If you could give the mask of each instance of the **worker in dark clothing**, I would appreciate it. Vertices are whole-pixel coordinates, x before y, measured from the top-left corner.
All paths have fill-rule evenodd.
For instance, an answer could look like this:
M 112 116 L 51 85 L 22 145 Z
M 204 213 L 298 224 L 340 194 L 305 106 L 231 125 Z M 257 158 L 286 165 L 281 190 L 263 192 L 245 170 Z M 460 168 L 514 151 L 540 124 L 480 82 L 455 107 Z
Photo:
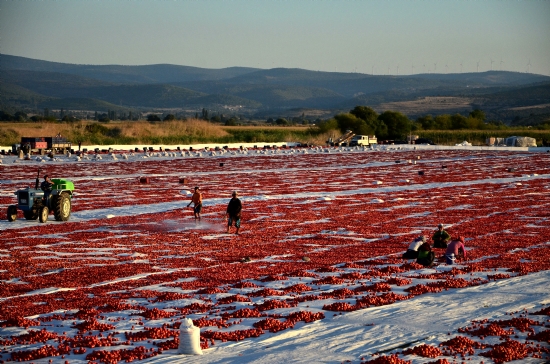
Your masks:
M 431 249 L 431 248 L 430 244 L 426 242 L 427 243 L 423 243 L 418 249 L 418 252 L 417 263 L 422 265 L 426 267 L 431 267 L 433 263 L 435 258 L 435 254 Z
M 228 204 L 227 208 L 226 213 L 228 220 L 227 233 L 231 232 L 230 231 L 230 227 L 234 224 L 236 228 L 236 234 L 239 234 L 240 227 L 241 221 L 242 203 L 237 196 L 238 195 L 236 191 L 233 191 L 231 200 Z
M 23 152 L 25 156 L 29 154 L 31 150 L 31 147 L 29 143 L 25 143 L 22 148 Z
M 44 190 L 44 201 L 47 206 L 49 206 L 49 200 L 53 187 L 53 183 L 47 174 L 44 176 L 44 180 L 41 184 L 41 188 L 43 192 Z
M 447 248 L 448 241 L 452 238 L 451 237 L 449 233 L 445 231 L 442 224 L 438 224 L 438 228 L 434 234 L 433 233 L 432 239 L 434 242 L 434 248 Z

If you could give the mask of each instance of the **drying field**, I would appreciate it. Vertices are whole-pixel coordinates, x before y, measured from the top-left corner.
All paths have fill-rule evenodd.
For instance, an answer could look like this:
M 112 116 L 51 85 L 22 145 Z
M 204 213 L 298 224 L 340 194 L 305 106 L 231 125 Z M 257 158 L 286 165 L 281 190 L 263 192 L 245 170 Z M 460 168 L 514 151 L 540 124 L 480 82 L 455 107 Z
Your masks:
M 0 361 L 67 362 L 112 363 L 138 359 L 171 363 L 178 346 L 178 329 L 182 318 L 191 318 L 201 329 L 201 344 L 207 360 L 209 351 L 235 341 L 251 340 L 322 322 L 342 313 L 369 309 L 462 290 L 550 270 L 550 157 L 545 153 L 323 149 L 231 152 L 220 155 L 131 155 L 78 161 L 60 156 L 57 161 L 5 161 L 0 167 L 0 259 Z M 449 327 L 442 335 L 394 350 L 380 350 L 380 346 L 367 346 L 352 362 L 386 363 L 502 362 L 518 359 L 541 363 L 549 359 L 550 303 L 545 295 L 521 312 L 511 312 L 508 319 L 473 321 L 461 327 Z M 14 191 L 32 184 L 38 167 L 51 176 L 72 179 L 76 188 L 71 221 L 62 223 L 51 220 L 44 224 L 19 218 L 15 223 L 6 222 L 6 207 L 15 202 Z M 400 258 L 411 240 L 421 234 L 430 236 L 438 223 L 443 223 L 452 237 L 465 236 L 468 260 L 450 267 L 440 259 L 444 250 L 436 250 L 438 266 L 427 268 Z M 224 212 L 232 190 L 239 190 L 244 207 L 242 234 L 225 234 Z M 204 196 L 203 220 L 196 224 L 187 205 L 194 185 L 201 186 Z M 149 184 L 140 183 L 140 177 L 149 177 Z

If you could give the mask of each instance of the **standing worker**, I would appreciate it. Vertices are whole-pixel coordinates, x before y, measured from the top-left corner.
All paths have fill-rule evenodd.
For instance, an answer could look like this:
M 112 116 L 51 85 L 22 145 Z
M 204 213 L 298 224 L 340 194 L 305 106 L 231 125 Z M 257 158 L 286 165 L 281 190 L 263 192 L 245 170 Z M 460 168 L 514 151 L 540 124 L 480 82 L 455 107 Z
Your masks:
M 236 234 L 239 234 L 241 219 L 242 204 L 238 197 L 237 191 L 233 191 L 231 200 L 229 202 L 227 208 L 226 213 L 228 220 L 227 233 L 231 232 L 230 231 L 230 227 L 234 224 L 236 228 Z
M 193 202 L 194 206 L 194 210 L 193 208 L 195 220 L 199 220 L 201 219 L 200 215 L 202 208 L 202 195 L 198 186 L 194 187 L 194 192 L 192 196 L 191 201 L 187 206 L 188 208 Z
M 450 234 L 443 229 L 443 224 L 438 224 L 438 228 L 434 234 L 433 233 L 432 239 L 434 242 L 434 248 L 447 248 L 447 243 L 451 238 Z

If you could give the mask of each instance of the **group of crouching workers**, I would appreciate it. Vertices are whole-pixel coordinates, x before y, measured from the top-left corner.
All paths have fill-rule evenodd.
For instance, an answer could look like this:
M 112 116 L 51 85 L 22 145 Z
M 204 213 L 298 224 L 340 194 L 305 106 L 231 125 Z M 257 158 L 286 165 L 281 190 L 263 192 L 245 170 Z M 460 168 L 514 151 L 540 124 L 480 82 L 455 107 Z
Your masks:
M 416 259 L 416 262 L 424 266 L 428 267 L 433 265 L 435 258 L 435 253 L 431 248 L 439 248 L 446 249 L 444 255 L 446 263 L 450 265 L 466 257 L 465 240 L 462 236 L 457 239 L 452 239 L 449 233 L 445 231 L 442 224 L 439 224 L 437 229 L 432 237 L 433 243 L 433 247 L 426 241 L 426 237 L 422 235 L 416 238 L 409 246 L 407 250 L 403 255 L 403 259 Z

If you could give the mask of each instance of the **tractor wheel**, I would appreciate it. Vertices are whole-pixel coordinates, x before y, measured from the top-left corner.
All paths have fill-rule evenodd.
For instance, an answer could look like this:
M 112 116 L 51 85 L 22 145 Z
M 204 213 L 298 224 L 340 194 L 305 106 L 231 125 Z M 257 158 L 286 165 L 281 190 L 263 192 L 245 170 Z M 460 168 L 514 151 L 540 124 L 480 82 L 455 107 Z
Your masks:
M 42 206 L 40 210 L 39 211 L 39 220 L 42 224 L 43 223 L 47 222 L 49 214 L 49 210 L 47 206 Z
M 17 207 L 14 205 L 9 205 L 7 209 L 7 220 L 11 222 L 15 221 L 17 218 Z
M 52 207 L 54 210 L 54 216 L 56 221 L 68 221 L 71 213 L 71 200 L 68 194 L 64 192 L 59 195 L 56 199 L 52 201 Z
M 34 209 L 33 209 L 29 211 L 24 211 L 24 216 L 26 220 L 35 220 L 38 218 L 39 212 L 38 210 Z

